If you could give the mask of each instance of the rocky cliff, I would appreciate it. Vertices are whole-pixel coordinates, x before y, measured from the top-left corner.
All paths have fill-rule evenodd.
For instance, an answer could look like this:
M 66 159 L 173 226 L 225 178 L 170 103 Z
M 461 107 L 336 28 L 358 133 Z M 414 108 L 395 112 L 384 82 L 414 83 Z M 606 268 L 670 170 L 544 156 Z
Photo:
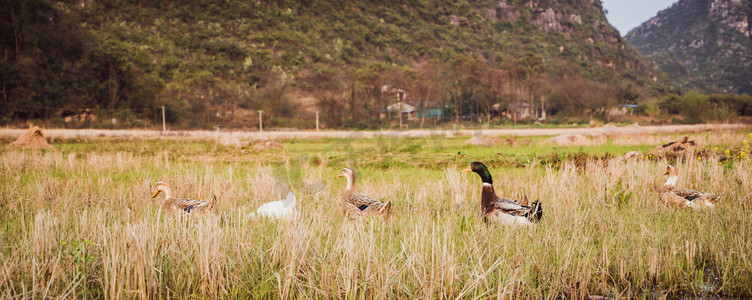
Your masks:
M 752 1 L 746 0 L 682 0 L 672 6 L 628 33 L 625 39 L 639 51 L 657 64 L 667 73 L 685 90 L 696 90 L 709 93 L 741 93 L 752 94 L 752 27 L 750 23 L 752 16 Z

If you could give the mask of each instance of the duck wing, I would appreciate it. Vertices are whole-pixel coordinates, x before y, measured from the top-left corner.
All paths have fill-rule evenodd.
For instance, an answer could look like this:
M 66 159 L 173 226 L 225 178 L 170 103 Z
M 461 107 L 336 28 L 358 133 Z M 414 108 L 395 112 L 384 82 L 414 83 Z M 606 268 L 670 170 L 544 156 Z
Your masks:
M 531 211 L 532 207 L 528 206 L 522 205 L 514 201 L 502 198 L 497 198 L 496 202 L 493 202 L 491 207 L 495 210 L 499 210 L 505 213 L 509 214 L 518 215 L 522 215 L 526 214 Z
M 190 199 L 176 199 L 173 203 L 177 208 L 181 209 L 185 209 L 192 206 L 200 205 L 203 202 L 198 200 Z
M 706 193 L 688 189 L 680 188 L 676 188 L 672 190 L 674 194 L 685 199 L 689 201 L 692 201 L 698 198 L 703 198 L 713 194 L 708 194 Z
M 371 198 L 365 195 L 359 194 L 351 194 L 343 199 L 345 203 L 353 205 L 356 208 L 361 211 L 368 209 L 370 207 L 381 207 L 382 203 Z
M 183 210 L 184 212 L 189 213 L 193 210 L 199 209 L 197 210 L 209 209 L 213 208 L 213 207 L 216 202 L 216 194 L 209 200 L 205 201 L 201 201 L 190 199 L 176 199 L 174 205 L 178 208 Z
M 486 219 L 495 222 L 500 222 L 504 224 L 509 224 L 528 225 L 540 221 L 543 215 L 543 211 L 542 204 L 538 201 L 534 201 L 531 206 L 522 205 L 514 201 L 502 198 L 498 198 L 497 201 L 493 202 L 489 210 L 486 211 Z
M 342 206 L 346 214 L 352 218 L 355 217 L 363 216 L 363 211 L 358 207 L 352 204 L 347 202 L 342 202 Z
M 686 198 L 682 197 L 677 194 L 673 192 L 673 189 L 667 191 L 661 192 L 659 195 L 660 200 L 669 205 L 677 208 L 690 207 L 692 206 L 692 201 L 688 201 Z

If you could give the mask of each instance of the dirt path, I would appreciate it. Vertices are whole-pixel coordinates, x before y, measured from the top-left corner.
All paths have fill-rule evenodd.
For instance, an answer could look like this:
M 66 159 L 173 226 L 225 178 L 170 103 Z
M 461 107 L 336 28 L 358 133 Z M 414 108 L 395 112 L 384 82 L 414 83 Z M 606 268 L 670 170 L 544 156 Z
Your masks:
M 170 131 L 165 134 L 155 130 L 115 130 L 93 129 L 44 129 L 45 137 L 66 139 L 71 138 L 165 138 L 212 139 L 235 139 L 239 140 L 256 139 L 283 139 L 292 138 L 305 139 L 328 138 L 363 138 L 386 137 L 403 138 L 437 136 L 451 137 L 458 136 L 552 136 L 564 134 L 599 135 L 630 135 L 664 133 L 691 133 L 713 131 L 727 131 L 747 129 L 752 128 L 752 126 L 743 124 L 702 124 L 696 125 L 637 126 L 633 125 L 621 127 L 608 125 L 594 128 L 533 128 L 511 129 L 471 129 L 449 130 L 438 129 L 432 130 L 380 131 L 278 131 L 259 132 L 255 131 L 225 131 L 218 133 L 214 131 Z M 16 129 L 0 128 L 0 138 L 16 138 L 28 129 Z

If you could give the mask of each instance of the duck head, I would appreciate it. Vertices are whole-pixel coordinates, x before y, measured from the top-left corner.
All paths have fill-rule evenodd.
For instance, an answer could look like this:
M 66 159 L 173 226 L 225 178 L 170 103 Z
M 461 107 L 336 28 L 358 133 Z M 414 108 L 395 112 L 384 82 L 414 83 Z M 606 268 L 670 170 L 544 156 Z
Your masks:
M 346 167 L 335 177 L 345 177 L 347 181 L 347 185 L 346 189 L 348 190 L 353 188 L 355 183 L 356 177 L 354 170 L 348 167 Z
M 677 168 L 671 165 L 667 165 L 667 167 L 665 173 L 662 175 L 678 175 L 678 173 Z
M 474 172 L 478 174 L 480 176 L 483 183 L 493 184 L 492 178 L 487 168 L 483 163 L 479 162 L 472 162 L 469 167 L 461 171 L 463 173 L 470 172 Z
M 154 191 L 152 197 L 153 198 L 157 197 L 160 192 L 164 192 L 167 199 L 168 198 L 172 198 L 172 189 L 168 181 L 158 181 Z
M 677 168 L 671 165 L 668 165 L 664 174 L 662 175 L 669 175 L 669 177 L 665 184 L 665 185 L 676 186 L 676 185 L 678 181 L 678 172 Z

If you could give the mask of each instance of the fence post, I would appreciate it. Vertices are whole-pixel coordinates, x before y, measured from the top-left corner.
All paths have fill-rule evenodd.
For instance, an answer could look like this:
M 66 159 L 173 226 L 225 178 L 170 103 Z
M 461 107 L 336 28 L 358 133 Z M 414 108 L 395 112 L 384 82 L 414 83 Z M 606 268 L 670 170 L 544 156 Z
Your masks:
M 161 106 L 162 112 L 162 121 L 163 129 L 162 133 L 164 134 L 166 132 L 166 128 L 165 113 L 165 106 L 163 105 Z

